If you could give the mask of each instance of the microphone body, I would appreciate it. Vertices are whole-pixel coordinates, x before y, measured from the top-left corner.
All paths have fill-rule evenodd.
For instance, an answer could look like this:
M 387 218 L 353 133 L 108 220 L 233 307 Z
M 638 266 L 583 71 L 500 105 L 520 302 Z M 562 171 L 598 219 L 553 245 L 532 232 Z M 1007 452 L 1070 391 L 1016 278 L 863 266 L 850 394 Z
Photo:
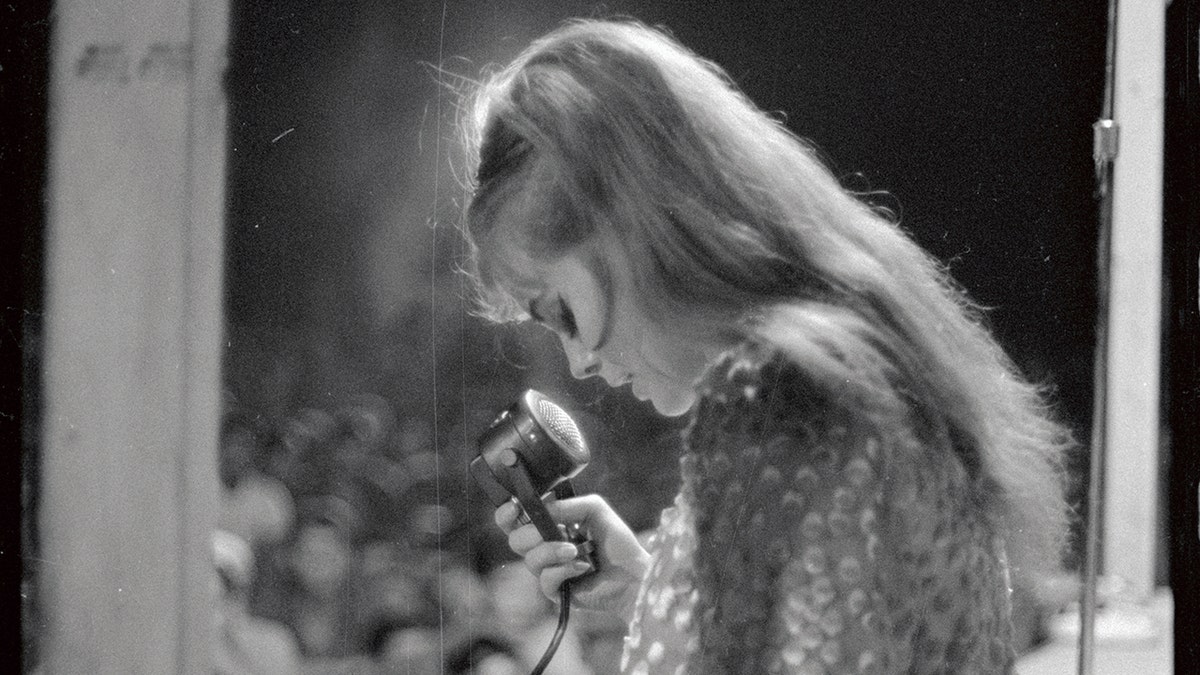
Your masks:
M 470 462 L 469 470 L 473 478 L 495 507 L 515 500 L 526 518 L 535 525 L 544 541 L 569 541 L 579 548 L 579 560 L 589 563 L 595 570 L 594 547 L 587 534 L 578 524 L 560 525 L 551 518 L 543 500 L 553 492 L 558 499 L 575 495 L 570 480 L 587 466 L 591 458 L 586 443 L 570 416 L 539 392 L 529 389 L 511 406 L 500 413 L 478 440 L 479 455 Z

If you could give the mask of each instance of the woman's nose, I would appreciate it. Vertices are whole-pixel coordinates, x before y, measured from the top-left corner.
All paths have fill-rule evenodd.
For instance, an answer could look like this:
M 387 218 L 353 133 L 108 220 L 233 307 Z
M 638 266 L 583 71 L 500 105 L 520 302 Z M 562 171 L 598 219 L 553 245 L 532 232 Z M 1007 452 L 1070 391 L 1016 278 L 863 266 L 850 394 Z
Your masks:
M 593 352 L 584 352 L 581 350 L 573 350 L 573 353 L 568 352 L 568 358 L 570 365 L 570 369 L 573 377 L 580 380 L 595 376 L 600 372 L 600 363 L 598 358 Z

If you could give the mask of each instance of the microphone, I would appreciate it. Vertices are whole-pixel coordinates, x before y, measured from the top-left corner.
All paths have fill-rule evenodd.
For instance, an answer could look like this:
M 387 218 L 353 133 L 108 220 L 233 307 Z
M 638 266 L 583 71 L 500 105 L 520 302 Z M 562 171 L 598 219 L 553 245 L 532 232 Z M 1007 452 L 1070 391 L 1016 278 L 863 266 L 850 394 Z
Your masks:
M 543 501 L 552 491 L 559 499 L 575 496 L 570 480 L 585 468 L 591 458 L 587 445 L 576 424 L 567 413 L 540 393 L 530 388 L 511 406 L 500 413 L 478 440 L 479 455 L 468 464 L 471 475 L 496 508 L 515 499 L 524 516 L 524 522 L 533 522 L 544 541 L 566 541 L 575 545 L 578 552 L 575 560 L 587 563 L 590 568 L 585 574 L 592 574 L 597 568 L 594 546 L 587 532 L 577 524 L 559 525 L 552 519 Z M 562 583 L 559 589 L 560 603 L 558 624 L 550 644 L 530 675 L 542 675 L 565 635 L 570 609 L 572 579 Z
M 575 496 L 570 480 L 581 472 L 591 459 L 587 444 L 574 421 L 563 409 L 535 390 L 529 389 L 509 408 L 500 413 L 478 440 L 479 455 L 469 463 L 469 473 L 496 508 L 515 499 L 528 522 L 533 522 L 544 541 L 565 541 L 575 544 L 579 550 L 578 559 L 591 565 L 595 570 L 594 547 L 587 534 L 578 524 L 558 525 L 550 515 L 543 501 L 552 491 L 558 499 Z

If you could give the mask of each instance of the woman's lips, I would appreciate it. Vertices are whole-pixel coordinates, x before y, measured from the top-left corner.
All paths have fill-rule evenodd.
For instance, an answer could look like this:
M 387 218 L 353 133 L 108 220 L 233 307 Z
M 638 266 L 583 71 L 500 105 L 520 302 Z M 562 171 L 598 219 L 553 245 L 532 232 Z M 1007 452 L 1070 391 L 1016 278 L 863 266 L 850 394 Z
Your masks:
M 612 378 L 605 376 L 604 378 L 610 387 L 615 388 L 619 388 L 631 383 L 633 379 L 632 374 L 627 374 L 620 377 Z
M 638 388 L 638 383 L 632 374 L 626 374 L 620 377 L 611 379 L 604 377 L 609 386 L 613 388 L 620 388 L 629 385 L 634 396 L 641 400 L 646 400 L 649 396 Z

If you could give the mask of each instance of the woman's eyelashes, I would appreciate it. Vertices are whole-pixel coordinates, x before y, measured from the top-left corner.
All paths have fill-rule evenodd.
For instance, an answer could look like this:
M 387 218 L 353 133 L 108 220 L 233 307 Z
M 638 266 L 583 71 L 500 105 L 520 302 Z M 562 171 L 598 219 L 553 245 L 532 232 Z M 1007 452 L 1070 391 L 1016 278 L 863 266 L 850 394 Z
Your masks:
M 539 298 L 531 301 L 528 310 L 530 317 L 554 331 L 563 333 L 567 338 L 572 339 L 578 337 L 578 328 L 574 314 L 570 307 L 562 296 L 558 296 L 553 310 L 548 314 L 543 314 L 539 307 L 542 303 Z
M 558 301 L 559 308 L 560 326 L 570 339 L 578 337 L 578 329 L 574 314 L 564 299 L 560 295 Z

